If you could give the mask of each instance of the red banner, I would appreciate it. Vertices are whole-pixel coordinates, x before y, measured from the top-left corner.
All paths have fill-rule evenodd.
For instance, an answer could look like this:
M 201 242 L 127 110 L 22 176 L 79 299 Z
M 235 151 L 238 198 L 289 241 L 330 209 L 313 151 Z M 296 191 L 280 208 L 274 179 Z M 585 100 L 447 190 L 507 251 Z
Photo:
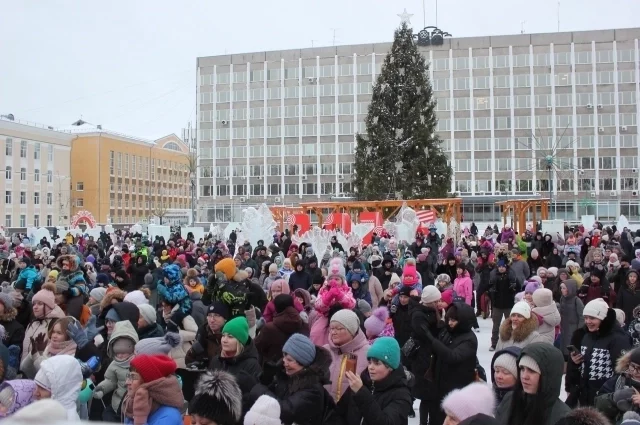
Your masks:
M 334 230 L 338 228 L 344 233 L 350 233 L 352 224 L 351 218 L 348 213 L 331 213 L 325 217 L 323 224 L 323 229 Z
M 310 230 L 311 228 L 310 218 L 308 214 L 299 213 L 297 214 L 293 214 L 293 224 L 297 225 L 298 229 L 298 234 L 302 234 Z
M 359 218 L 359 223 L 370 223 L 374 224 L 374 229 L 366 235 L 363 239 L 363 243 L 367 244 L 371 243 L 372 239 L 372 235 L 376 227 L 382 226 L 383 222 L 382 212 L 375 212 L 365 211 L 360 213 Z

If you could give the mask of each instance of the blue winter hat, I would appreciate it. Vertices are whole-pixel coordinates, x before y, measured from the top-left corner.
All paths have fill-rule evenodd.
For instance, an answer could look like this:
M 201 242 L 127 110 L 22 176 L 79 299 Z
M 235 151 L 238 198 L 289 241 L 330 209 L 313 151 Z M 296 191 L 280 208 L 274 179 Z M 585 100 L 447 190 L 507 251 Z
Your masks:
M 506 267 L 506 261 L 502 258 L 498 260 L 497 265 L 499 267 Z
M 313 363 L 316 355 L 316 348 L 313 342 L 307 337 L 301 334 L 297 333 L 292 335 L 286 342 L 282 348 L 282 352 L 287 354 L 294 358 L 299 364 L 306 367 Z
M 367 353 L 367 358 L 370 359 L 372 358 L 380 361 L 394 370 L 400 366 L 400 348 L 396 339 L 391 337 L 379 337 L 374 342 L 369 349 Z
M 110 277 L 108 274 L 104 273 L 98 273 L 96 277 L 96 282 L 102 286 L 106 286 L 108 285 L 110 281 Z
M 181 279 L 182 275 L 181 270 L 178 265 L 172 264 L 171 265 L 167 265 L 164 269 L 164 273 L 167 278 L 172 282 L 176 281 Z

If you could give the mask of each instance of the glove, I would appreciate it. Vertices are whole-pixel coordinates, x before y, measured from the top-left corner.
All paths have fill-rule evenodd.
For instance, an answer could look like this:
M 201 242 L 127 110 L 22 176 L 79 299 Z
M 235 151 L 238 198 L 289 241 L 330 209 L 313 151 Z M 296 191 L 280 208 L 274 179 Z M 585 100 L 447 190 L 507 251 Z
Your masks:
M 67 335 L 74 341 L 79 349 L 84 348 L 88 344 L 89 340 L 87 334 L 84 329 L 83 330 L 79 324 L 74 322 L 74 323 L 69 324 L 67 331 Z
M 102 399 L 104 396 L 104 391 L 101 389 L 95 389 L 93 393 L 93 398 L 98 399 Z
M 85 330 L 88 340 L 91 341 L 104 329 L 104 326 L 98 327 L 96 327 L 96 323 L 97 319 L 95 315 L 92 315 L 87 324 L 85 328 Z
M 613 400 L 616 404 L 617 407 L 620 411 L 625 412 L 631 410 L 633 406 L 632 403 L 632 397 L 635 393 L 634 388 L 625 388 L 614 392 L 613 396 Z

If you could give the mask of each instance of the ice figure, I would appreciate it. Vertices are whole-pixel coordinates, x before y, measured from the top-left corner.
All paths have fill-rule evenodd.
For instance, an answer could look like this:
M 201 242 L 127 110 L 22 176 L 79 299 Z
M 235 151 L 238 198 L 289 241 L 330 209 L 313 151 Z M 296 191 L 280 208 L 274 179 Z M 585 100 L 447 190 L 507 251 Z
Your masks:
M 134 224 L 130 229 L 131 233 L 135 234 L 138 233 L 142 234 L 142 230 L 143 230 L 142 226 L 139 224 Z
M 375 226 L 373 223 L 360 223 L 352 226 L 352 232 L 347 236 L 347 240 L 348 240 L 351 246 L 361 246 L 362 244 L 363 238 L 373 230 Z
M 450 222 L 448 227 L 448 231 L 447 236 L 453 239 L 455 245 L 457 245 L 461 240 L 461 230 L 460 226 L 454 217 L 451 217 Z
M 629 228 L 629 222 L 627 218 L 623 215 L 620 215 L 620 216 L 617 223 L 617 230 L 620 232 L 622 232 L 625 227 L 628 228 Z
M 271 212 L 265 203 L 258 208 L 250 207 L 242 211 L 242 230 L 241 235 L 238 235 L 238 243 L 242 237 L 242 242 L 249 240 L 252 247 L 257 246 L 257 241 L 262 239 L 265 243 L 269 243 L 272 241 L 276 226 L 276 223 Z
M 331 237 L 335 235 L 336 232 L 325 230 L 316 226 L 301 235 L 294 235 L 291 240 L 298 245 L 302 243 L 306 243 L 312 246 L 316 253 L 324 251 L 330 244 Z
M 404 203 L 403 204 L 397 216 L 396 223 L 396 238 L 400 241 L 404 241 L 408 242 L 412 241 L 415 237 L 416 232 L 420 224 L 419 220 L 415 211 Z

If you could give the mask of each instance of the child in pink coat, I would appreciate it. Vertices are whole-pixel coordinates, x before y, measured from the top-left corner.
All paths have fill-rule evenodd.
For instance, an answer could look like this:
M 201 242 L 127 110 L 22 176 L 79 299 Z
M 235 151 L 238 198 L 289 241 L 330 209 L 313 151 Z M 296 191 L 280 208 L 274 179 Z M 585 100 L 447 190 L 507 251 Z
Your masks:
M 467 271 L 462 263 L 458 263 L 456 270 L 457 276 L 455 280 L 454 279 L 453 289 L 455 292 L 457 297 L 464 299 L 464 300 L 467 305 L 471 305 L 473 297 L 473 282 L 469 275 L 468 271 Z
M 288 283 L 283 279 L 279 279 L 271 284 L 268 296 L 270 300 L 266 306 L 263 315 L 264 321 L 267 323 L 273 321 L 273 317 L 276 313 L 274 301 L 273 301 L 278 295 L 285 294 L 290 295 L 291 291 Z M 304 306 L 300 303 L 296 297 L 294 297 L 294 306 L 298 312 L 302 312 L 304 310 Z

